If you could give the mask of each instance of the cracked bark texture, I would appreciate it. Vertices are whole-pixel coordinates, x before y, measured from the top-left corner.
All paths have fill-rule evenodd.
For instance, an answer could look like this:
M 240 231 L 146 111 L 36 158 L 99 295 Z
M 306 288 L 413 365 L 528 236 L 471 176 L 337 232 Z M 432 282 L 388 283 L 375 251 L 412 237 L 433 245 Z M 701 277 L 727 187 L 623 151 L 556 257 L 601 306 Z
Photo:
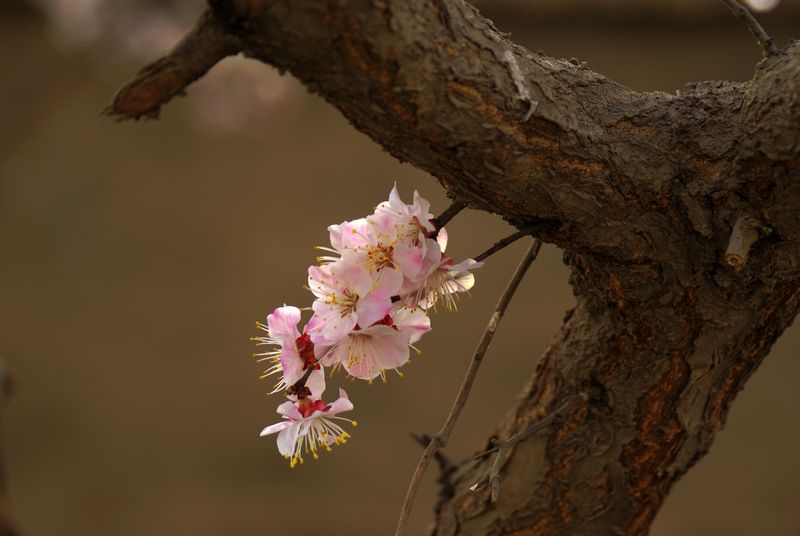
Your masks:
M 470 494 L 467 488 L 484 474 L 491 459 L 455 475 L 456 495 L 437 507 L 436 534 L 644 534 L 673 484 L 709 450 L 735 396 L 797 313 L 800 295 L 800 48 L 794 43 L 758 64 L 748 83 L 706 82 L 689 85 L 679 94 L 634 92 L 580 65 L 531 52 L 511 42 L 469 4 L 459 0 L 213 0 L 200 25 L 210 26 L 207 66 L 195 48 L 191 58 L 192 72 L 201 72 L 219 60 L 221 31 L 228 53 L 236 49 L 293 74 L 339 109 L 350 122 L 396 157 L 432 174 L 456 201 L 497 214 L 518 227 L 545 222 L 540 238 L 563 248 L 578 302 L 549 346 L 536 371 L 497 434 L 505 438 L 557 408 L 566 397 L 590 386 L 601 387 L 605 396 L 568 414 L 564 423 L 517 445 L 504 467 L 501 499 L 491 505 L 487 488 Z M 126 117 L 150 116 L 170 96 L 137 95 L 137 78 L 117 95 L 109 113 Z M 761 224 L 737 267 L 724 260 L 737 221 L 744 218 Z M 185 43 L 159 62 L 174 66 L 187 52 Z M 149 88 L 159 87 L 159 70 L 145 68 Z M 197 27 L 190 39 L 202 43 Z

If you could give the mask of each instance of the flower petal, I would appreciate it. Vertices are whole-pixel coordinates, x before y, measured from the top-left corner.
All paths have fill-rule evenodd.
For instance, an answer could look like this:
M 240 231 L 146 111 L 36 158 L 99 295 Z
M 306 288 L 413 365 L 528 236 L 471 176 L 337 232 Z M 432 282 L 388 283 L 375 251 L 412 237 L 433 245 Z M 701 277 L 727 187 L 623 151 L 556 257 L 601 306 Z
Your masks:
M 310 390 L 312 398 L 320 398 L 322 395 L 326 387 L 324 369 L 320 368 L 319 370 L 315 370 L 311 372 L 305 384 L 305 386 Z
M 281 341 L 283 346 L 293 343 L 300 334 L 297 327 L 301 317 L 300 311 L 297 307 L 285 305 L 274 310 L 267 318 L 270 336 Z
M 301 422 L 293 422 L 278 434 L 277 443 L 279 453 L 285 456 L 292 456 L 295 452 L 298 435 L 300 430 Z
M 325 413 L 328 415 L 335 415 L 342 412 L 351 411 L 354 407 L 352 403 L 349 399 L 347 394 L 344 390 L 340 388 L 339 391 L 340 397 L 335 401 L 331 404 L 329 410 Z
M 265 427 L 260 433 L 260 438 L 274 433 L 279 432 L 291 425 L 291 421 L 285 420 L 278 423 Z

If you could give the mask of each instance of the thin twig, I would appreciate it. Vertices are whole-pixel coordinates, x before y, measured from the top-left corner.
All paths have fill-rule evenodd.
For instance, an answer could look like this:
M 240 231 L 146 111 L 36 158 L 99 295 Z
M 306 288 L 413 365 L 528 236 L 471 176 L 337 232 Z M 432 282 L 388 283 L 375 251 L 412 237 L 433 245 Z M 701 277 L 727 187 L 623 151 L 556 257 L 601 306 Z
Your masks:
M 526 227 L 498 241 L 485 251 L 474 258 L 475 261 L 480 262 L 522 238 L 531 234 L 541 229 L 547 224 L 551 224 L 553 222 L 546 222 Z
M 443 475 L 444 474 L 452 471 L 458 466 L 454 462 L 441 451 L 437 451 L 434 455 L 438 465 Z M 429 434 L 418 434 L 414 432 L 410 432 L 411 437 L 423 447 L 427 447 L 432 438 Z
M 448 208 L 433 220 L 434 227 L 438 230 L 445 226 L 445 225 L 461 211 L 466 207 L 465 203 L 458 201 L 454 201 Z
M 433 511 L 438 515 L 442 506 L 455 495 L 456 487 L 453 481 L 453 476 L 459 468 L 459 464 L 455 463 L 441 451 L 435 452 L 435 458 L 439 467 L 440 474 L 437 480 L 438 486 L 438 497 Z M 432 439 L 429 434 L 418 434 L 411 432 L 410 436 L 424 448 L 426 448 Z
M 0 441 L 0 535 L 5 536 L 15 536 L 18 534 L 12 522 L 8 500 L 6 476 L 3 456 L 2 441 Z M 4 410 L 8 399 L 12 394 L 14 387 L 14 381 L 4 358 L 0 357 L 0 411 Z M 0 436 L 0 440 L 4 439 Z
M 510 301 L 520 284 L 526 272 L 537 256 L 542 244 L 540 240 L 534 239 L 500 298 L 493 314 L 475 350 L 467 372 L 448 416 L 440 431 L 432 437 L 420 459 L 410 482 L 398 522 L 395 535 L 399 536 L 405 533 L 407 521 L 411 511 L 415 497 L 423 476 L 430 462 L 437 452 L 446 445 L 456 422 L 465 404 L 479 368 Z
M 538 432 L 552 425 L 562 422 L 568 413 L 581 404 L 587 401 L 595 394 L 588 391 L 578 393 L 569 397 L 559 408 L 516 434 L 504 440 L 500 439 L 493 440 L 494 447 L 480 454 L 476 458 L 485 456 L 496 452 L 496 457 L 490 468 L 480 480 L 470 487 L 470 491 L 474 491 L 487 482 L 491 485 L 491 501 L 496 502 L 499 497 L 501 479 L 500 474 L 507 453 L 516 444 L 527 439 Z
M 737 0 L 723 0 L 737 17 L 744 21 L 750 31 L 760 44 L 766 57 L 775 55 L 779 52 L 771 37 L 766 32 L 747 7 Z

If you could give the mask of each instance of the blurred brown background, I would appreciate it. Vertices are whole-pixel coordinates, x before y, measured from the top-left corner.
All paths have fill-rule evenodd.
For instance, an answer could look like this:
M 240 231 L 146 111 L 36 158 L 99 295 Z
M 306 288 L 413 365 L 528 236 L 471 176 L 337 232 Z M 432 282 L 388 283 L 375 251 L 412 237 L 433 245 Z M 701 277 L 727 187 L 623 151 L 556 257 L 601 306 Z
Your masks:
M 0 351 L 14 374 L 18 389 L 1 415 L 11 508 L 23 535 L 163 535 L 380 534 L 390 534 L 420 449 L 408 437 L 409 430 L 434 432 L 444 419 L 477 338 L 524 245 L 506 249 L 477 274 L 478 284 L 456 315 L 439 314 L 403 378 L 371 386 L 334 379 L 351 393 L 360 425 L 350 443 L 318 461 L 290 471 L 271 438 L 259 439 L 260 427 L 276 421 L 277 397 L 264 397 L 270 385 L 258 381 L 260 367 L 251 359 L 254 322 L 284 302 L 306 306 L 305 269 L 316 257 L 312 246 L 326 242 L 325 225 L 366 214 L 397 182 L 404 198 L 417 188 L 441 211 L 447 203 L 435 180 L 395 160 L 349 126 L 335 110 L 264 65 L 238 58 L 226 61 L 165 110 L 159 122 L 115 123 L 98 115 L 115 90 L 147 60 L 172 43 L 202 8 L 200 1 L 2 0 L 0 7 Z M 687 82 L 711 79 L 748 80 L 760 53 L 753 39 L 719 0 L 553 0 L 547 1 L 485 0 L 481 9 L 519 42 L 552 55 L 589 61 L 589 66 L 633 88 L 674 92 Z M 711 453 L 678 484 L 653 526 L 654 535 L 800 535 L 800 431 L 797 427 L 800 403 L 800 326 L 788 330 L 738 399 Z M 535 367 L 541 351 L 573 300 L 558 250 L 546 246 L 511 307 L 447 451 L 458 459 L 479 449 Z M 449 225 L 452 252 L 459 258 L 476 254 L 510 229 L 495 217 L 470 211 Z M 800 1 L 786 0 L 761 20 L 781 44 L 800 35 Z M 422 533 L 432 513 L 434 470 L 414 508 L 413 533 Z

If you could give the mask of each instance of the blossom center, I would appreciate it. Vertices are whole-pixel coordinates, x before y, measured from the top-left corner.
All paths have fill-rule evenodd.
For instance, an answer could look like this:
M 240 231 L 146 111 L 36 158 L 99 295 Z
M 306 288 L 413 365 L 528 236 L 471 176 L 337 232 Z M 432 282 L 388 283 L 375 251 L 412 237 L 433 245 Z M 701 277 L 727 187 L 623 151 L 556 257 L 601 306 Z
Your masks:
M 393 255 L 394 246 L 390 245 L 386 245 L 382 243 L 380 243 L 370 248 L 366 253 L 366 264 L 369 269 L 375 271 L 379 271 L 385 267 L 394 268 Z

